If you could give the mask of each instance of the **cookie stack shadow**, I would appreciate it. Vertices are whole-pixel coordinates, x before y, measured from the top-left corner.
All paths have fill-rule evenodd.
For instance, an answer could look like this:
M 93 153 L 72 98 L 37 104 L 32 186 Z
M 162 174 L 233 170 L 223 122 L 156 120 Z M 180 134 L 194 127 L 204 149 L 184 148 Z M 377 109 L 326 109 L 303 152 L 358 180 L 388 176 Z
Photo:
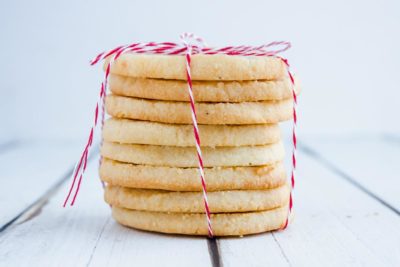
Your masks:
M 109 84 L 111 94 L 106 97 L 106 109 L 111 118 L 106 121 L 103 129 L 102 162 L 100 168 L 100 177 L 107 185 L 105 191 L 105 201 L 111 205 L 113 217 L 121 224 L 138 229 L 167 233 L 198 235 L 208 235 L 200 177 L 197 168 L 198 164 L 183 56 L 156 56 L 127 54 L 120 57 L 112 66 Z M 283 164 L 284 150 L 278 123 L 292 118 L 292 99 L 291 84 L 287 77 L 285 67 L 280 59 L 272 57 L 257 57 L 250 60 L 244 57 L 216 55 L 212 56 L 196 55 L 192 60 L 193 93 L 196 106 L 204 165 L 213 232 L 217 236 L 234 236 L 257 233 L 279 229 L 286 221 L 290 188 L 287 183 L 286 172 Z

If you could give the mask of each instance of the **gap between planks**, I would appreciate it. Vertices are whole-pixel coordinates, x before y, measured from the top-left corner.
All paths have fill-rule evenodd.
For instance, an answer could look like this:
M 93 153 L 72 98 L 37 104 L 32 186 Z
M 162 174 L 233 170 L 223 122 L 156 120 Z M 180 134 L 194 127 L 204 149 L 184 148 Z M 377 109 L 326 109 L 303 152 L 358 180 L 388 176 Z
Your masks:
M 343 179 L 353 186 L 369 196 L 393 212 L 400 217 L 400 211 L 395 207 L 364 186 L 350 175 L 323 156 L 314 149 L 309 145 L 304 144 L 304 141 L 299 144 L 299 149 L 304 153 L 315 159 L 317 163 L 318 163 L 324 166 L 334 173 L 339 177 Z
M 213 267 L 219 267 L 223 266 L 220 254 L 219 242 L 218 238 L 207 238 L 208 249 L 210 257 L 211 262 Z
M 0 235 L 4 234 L 11 226 L 20 224 L 30 220 L 31 219 L 40 214 L 41 210 L 48 202 L 51 197 L 57 193 L 62 186 L 68 181 L 69 181 L 73 173 L 76 164 L 72 164 L 67 170 L 55 184 L 54 184 L 41 195 L 38 199 L 34 201 L 21 211 L 15 216 L 10 220 L 3 225 L 0 229 Z M 213 267 L 218 267 L 223 266 L 220 254 L 219 243 L 217 238 L 207 238 L 208 250 L 209 255 L 211 263 Z M 0 145 L 0 153 L 13 148 L 20 143 L 15 141 L 11 141 Z M 88 163 L 99 156 L 99 145 L 97 145 L 92 151 L 88 159 Z M 91 262 L 91 257 L 86 265 L 89 266 Z M 96 247 L 94 247 L 95 252 Z
M 318 164 L 323 166 L 325 166 L 321 164 L 318 160 L 314 158 L 316 164 Z M 215 244 L 217 245 L 217 249 L 218 247 L 219 240 L 215 240 Z M 276 239 L 275 243 L 276 242 L 278 241 L 278 238 L 275 238 L 275 237 L 273 233 L 274 239 Z M 331 172 L 333 171 L 329 169 L 326 170 Z M 336 174 L 335 177 L 336 175 L 337 177 L 337 173 L 332 172 L 335 174 Z M 224 239 L 220 239 L 222 240 L 223 243 L 224 241 Z M 359 189 L 358 187 L 357 190 Z M 312 156 L 311 158 L 313 158 Z M 280 243 L 279 244 L 280 246 Z M 90 264 L 90 261 L 89 262 Z
M 4 233 L 11 226 L 25 222 L 40 214 L 41 209 L 47 204 L 49 199 L 62 187 L 62 185 L 70 179 L 73 173 L 76 164 L 72 164 L 56 183 L 54 184 L 41 195 L 38 199 L 34 201 L 21 211 L 15 216 L 10 220 L 0 227 L 0 235 Z M 88 158 L 88 164 L 92 160 L 98 155 L 99 151 L 99 145 L 95 145 L 93 149 Z M 19 143 L 15 141 L 11 141 L 7 147 L 14 147 Z M 0 145 L 0 149 L 3 147 Z
M 374 196 L 370 192 L 357 182 L 353 178 L 349 176 L 339 168 L 335 166 L 328 160 L 323 157 L 309 146 L 308 146 L 303 143 L 299 145 L 300 150 L 304 153 L 315 159 L 316 163 L 324 166 L 328 168 L 332 172 L 339 176 L 354 186 L 361 191 L 372 197 L 379 202 L 384 205 L 385 204 L 378 200 L 381 198 Z M 37 200 L 19 214 L 18 218 L 12 221 L 9 226 L 13 224 L 18 220 L 23 217 L 28 217 L 22 215 L 26 214 L 33 214 L 40 210 L 46 203 L 47 201 L 54 193 L 58 191 L 63 183 L 67 181 L 73 171 L 73 167 L 71 167 L 66 174 L 62 176 L 63 177 L 47 191 Z M 211 261 L 213 266 L 222 266 L 222 262 L 220 257 L 219 248 L 219 239 L 208 239 L 208 244 L 210 256 Z M 93 157 L 98 155 L 98 151 L 94 152 L 90 155 L 89 161 L 93 160 Z M 279 244 L 278 240 L 274 238 L 277 243 Z

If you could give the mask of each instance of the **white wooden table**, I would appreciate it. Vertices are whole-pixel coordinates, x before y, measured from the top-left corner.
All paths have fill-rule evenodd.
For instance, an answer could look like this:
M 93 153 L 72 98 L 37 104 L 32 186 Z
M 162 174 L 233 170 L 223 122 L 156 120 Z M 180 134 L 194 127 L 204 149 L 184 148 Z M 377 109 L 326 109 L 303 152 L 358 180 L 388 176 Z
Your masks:
M 64 142 L 33 143 L 13 141 L 3 141 L 0 145 L 1 184 L 0 189 L 0 266 L 198 266 L 400 266 L 400 138 L 395 136 L 352 136 L 324 138 L 303 138 L 300 146 L 298 176 L 295 194 L 295 220 L 288 230 L 240 238 L 221 238 L 213 239 L 164 235 L 133 230 L 120 226 L 111 219 L 109 207 L 102 201 L 102 191 L 97 174 L 97 159 L 92 159 L 75 206 L 71 208 L 62 208 L 73 163 L 80 151 L 82 143 Z

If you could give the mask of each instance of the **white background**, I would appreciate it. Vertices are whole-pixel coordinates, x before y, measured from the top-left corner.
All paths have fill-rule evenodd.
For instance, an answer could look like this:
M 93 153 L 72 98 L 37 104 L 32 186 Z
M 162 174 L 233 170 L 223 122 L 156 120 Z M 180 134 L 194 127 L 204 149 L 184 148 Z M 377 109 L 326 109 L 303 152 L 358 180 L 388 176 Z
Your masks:
M 246 44 L 257 45 L 275 40 L 290 40 L 294 48 L 285 53 L 302 82 L 303 92 L 300 98 L 300 129 L 303 134 L 399 133 L 400 95 L 399 81 L 400 61 L 400 1 L 319 1 L 315 0 L 289 1 L 169 1 L 1 1 L 0 6 L 0 71 L 1 85 L 0 110 L 3 119 L 0 129 L 0 138 L 46 139 L 69 138 L 85 140 L 102 76 L 101 66 L 90 67 L 88 61 L 99 52 L 123 44 L 140 41 L 178 41 L 179 34 L 185 31 L 193 32 L 205 38 L 209 44 L 220 46 L 232 44 Z

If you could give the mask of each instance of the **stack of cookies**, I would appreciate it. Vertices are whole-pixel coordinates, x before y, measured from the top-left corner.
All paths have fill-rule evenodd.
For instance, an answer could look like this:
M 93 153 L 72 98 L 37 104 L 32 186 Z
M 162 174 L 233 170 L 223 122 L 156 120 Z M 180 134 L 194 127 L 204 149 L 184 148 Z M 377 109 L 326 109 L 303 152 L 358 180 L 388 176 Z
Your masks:
M 100 170 L 101 179 L 106 182 L 105 201 L 111 205 L 113 216 L 119 223 L 134 228 L 158 232 L 197 235 L 208 235 L 208 230 L 205 215 L 201 181 L 199 176 L 189 97 L 187 87 L 184 56 L 124 54 L 112 64 L 109 85 L 111 93 L 106 99 L 106 111 L 112 117 L 105 122 L 101 152 L 103 159 Z M 292 101 L 291 84 L 287 76 L 286 65 L 277 57 L 250 57 L 219 55 L 194 55 L 192 59 L 191 68 L 204 167 L 213 232 L 216 236 L 252 234 L 278 229 L 285 223 L 288 209 L 289 188 L 283 163 L 284 151 L 278 123 L 292 118 Z

